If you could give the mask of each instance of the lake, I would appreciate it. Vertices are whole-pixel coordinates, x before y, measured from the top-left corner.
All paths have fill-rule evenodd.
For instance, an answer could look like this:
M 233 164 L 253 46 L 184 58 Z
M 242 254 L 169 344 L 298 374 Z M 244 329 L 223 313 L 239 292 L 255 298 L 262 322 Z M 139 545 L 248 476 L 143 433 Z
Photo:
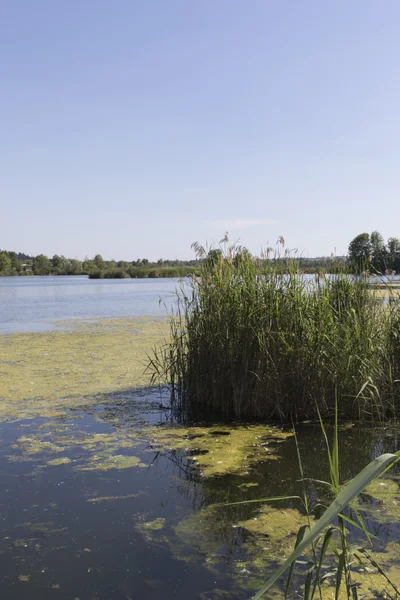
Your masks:
M 290 430 L 263 424 L 207 424 L 177 425 L 167 407 L 166 391 L 150 387 L 145 359 L 166 337 L 165 308 L 159 304 L 159 297 L 170 307 L 177 280 L 89 280 L 79 277 L 0 278 L 0 509 L 0 589 L 5 599 L 62 600 L 187 600 L 248 599 L 292 548 L 298 528 L 305 522 L 304 510 L 298 501 L 242 503 L 261 498 L 302 494 L 295 439 Z M 398 468 L 377 489 L 372 489 L 359 500 L 358 508 L 371 532 L 376 536 L 373 558 L 385 566 L 396 583 L 399 578 L 400 497 Z M 361 428 L 349 423 L 340 428 L 341 481 L 349 480 L 378 454 L 400 450 L 398 428 Z M 317 423 L 297 427 L 297 438 L 306 477 L 313 478 L 305 483 L 312 513 L 317 516 L 330 497 L 321 481 L 329 477 L 323 437 Z M 352 541 L 368 546 L 362 533 L 348 524 Z M 369 583 L 368 574 L 359 569 L 355 576 L 360 586 Z M 324 598 L 332 598 L 332 576 L 326 580 Z M 281 584 L 269 598 L 283 598 Z M 367 586 L 370 598 L 378 596 Z
M 175 289 L 179 286 L 179 281 L 174 279 L 131 279 L 91 280 L 86 276 L 30 276 L 25 277 L 0 277 L 0 332 L 35 331 L 57 327 L 57 321 L 69 319 L 82 319 L 142 315 L 152 316 L 166 314 L 166 308 L 171 306 Z

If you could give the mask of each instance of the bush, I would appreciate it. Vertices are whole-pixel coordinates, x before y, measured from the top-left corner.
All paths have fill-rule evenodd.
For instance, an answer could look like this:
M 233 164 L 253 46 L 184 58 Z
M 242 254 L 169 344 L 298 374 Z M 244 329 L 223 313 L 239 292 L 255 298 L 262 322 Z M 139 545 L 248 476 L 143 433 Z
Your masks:
M 105 275 L 103 271 L 101 270 L 95 270 L 89 273 L 89 279 L 100 279 L 104 278 Z

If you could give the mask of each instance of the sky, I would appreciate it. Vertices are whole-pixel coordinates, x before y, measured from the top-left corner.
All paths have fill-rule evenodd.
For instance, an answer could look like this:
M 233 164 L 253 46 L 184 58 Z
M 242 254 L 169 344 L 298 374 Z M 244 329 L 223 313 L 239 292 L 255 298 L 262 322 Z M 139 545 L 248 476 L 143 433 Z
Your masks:
M 112 0 L 1 0 L 0 5 L 0 248 L 34 254 L 60 254 L 81 259 L 99 253 L 106 259 L 192 258 L 191 242 L 217 243 L 225 234 L 257 253 L 283 235 L 287 247 L 307 257 L 346 253 L 349 241 L 360 232 L 378 230 L 386 237 L 400 236 L 400 3 L 396 0 L 331 0 Z

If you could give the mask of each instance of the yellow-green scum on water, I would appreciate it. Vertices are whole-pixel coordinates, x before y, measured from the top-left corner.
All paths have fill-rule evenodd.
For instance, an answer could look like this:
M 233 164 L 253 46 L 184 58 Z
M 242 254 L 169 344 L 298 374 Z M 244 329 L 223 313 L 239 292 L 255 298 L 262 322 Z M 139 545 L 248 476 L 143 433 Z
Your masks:
M 278 428 L 264 425 L 245 425 L 231 426 L 219 425 L 215 427 L 170 427 L 160 426 L 150 428 L 144 432 L 151 442 L 153 449 L 168 450 L 184 450 L 190 452 L 191 458 L 199 467 L 201 473 L 203 477 L 220 476 L 234 473 L 243 474 L 248 472 L 251 467 L 260 462 L 277 459 L 279 455 L 277 448 L 277 444 L 285 440 L 293 434 L 282 431 Z
M 89 406 L 98 402 L 97 395 L 143 387 L 149 383 L 149 378 L 145 373 L 147 354 L 164 339 L 167 327 L 166 319 L 125 318 L 81 323 L 64 330 L 29 333 L 0 334 L 0 420 L 27 419 L 39 416 L 49 417 L 63 416 L 67 410 Z

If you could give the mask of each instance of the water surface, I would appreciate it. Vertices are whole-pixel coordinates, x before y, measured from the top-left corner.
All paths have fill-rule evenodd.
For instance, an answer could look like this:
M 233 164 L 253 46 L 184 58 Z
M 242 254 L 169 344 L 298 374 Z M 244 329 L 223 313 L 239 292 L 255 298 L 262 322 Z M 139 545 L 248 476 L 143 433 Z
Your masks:
M 179 285 L 179 279 L 129 279 L 91 280 L 86 276 L 27 276 L 25 277 L 0 277 L 0 332 L 37 331 L 57 327 L 57 321 L 71 319 L 81 320 L 91 318 L 98 318 L 145 315 L 150 316 L 162 315 L 166 313 L 166 307 L 170 307 L 174 298 L 174 292 Z
M 1 318 L 0 355 L 0 591 L 5 599 L 62 600 L 189 600 L 247 600 L 292 548 L 298 527 L 305 522 L 304 510 L 299 502 L 222 505 L 253 499 L 302 494 L 295 440 L 290 432 L 260 424 L 196 424 L 176 428 L 163 390 L 150 388 L 142 366 L 153 345 L 161 342 L 164 335 L 158 296 L 170 301 L 176 282 L 163 280 L 90 281 L 83 278 L 0 278 L 0 312 Z M 380 562 L 391 560 L 391 576 L 400 578 L 396 553 L 400 559 L 400 494 L 396 469 L 392 475 L 389 501 L 366 493 L 359 501 L 359 509 L 374 536 L 374 558 Z M 359 428 L 349 425 L 340 430 L 341 481 L 350 479 L 378 454 L 399 450 L 398 428 Z M 324 441 L 318 425 L 309 424 L 296 429 L 305 475 L 316 480 L 329 479 Z M 318 516 L 331 498 L 325 486 L 308 479 L 306 486 L 312 515 Z M 349 526 L 352 541 L 367 545 L 359 530 Z M 58 320 L 72 320 L 76 327 L 58 328 Z M 271 597 L 283 598 L 279 590 Z

